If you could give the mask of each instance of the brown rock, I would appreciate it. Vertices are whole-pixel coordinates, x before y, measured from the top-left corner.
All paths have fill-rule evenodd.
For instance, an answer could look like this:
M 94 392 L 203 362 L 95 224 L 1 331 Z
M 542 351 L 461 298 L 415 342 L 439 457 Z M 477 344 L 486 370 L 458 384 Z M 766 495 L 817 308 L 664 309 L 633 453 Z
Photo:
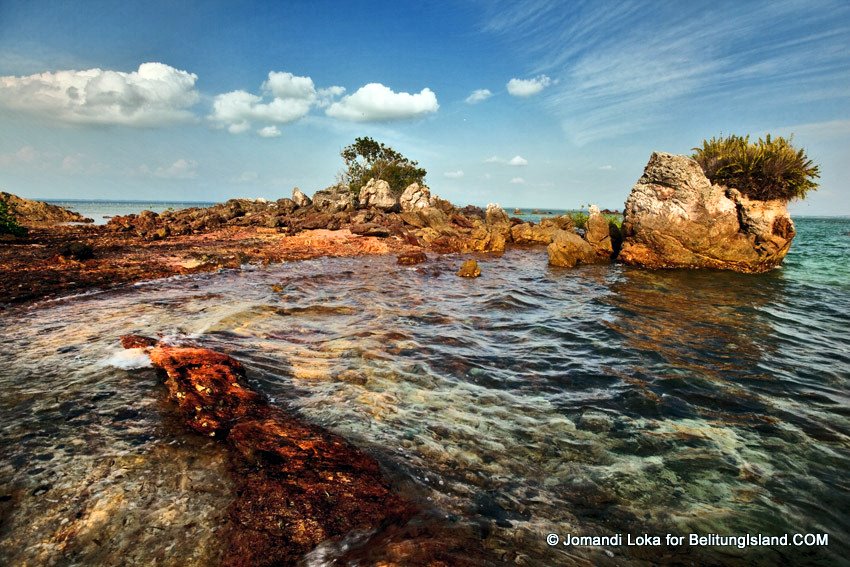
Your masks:
M 481 271 L 478 264 L 476 260 L 472 259 L 467 259 L 462 265 L 457 274 L 459 277 L 474 278 L 481 276 Z
M 349 230 L 354 234 L 365 236 L 386 237 L 390 235 L 390 229 L 375 223 L 363 223 L 361 224 L 354 224 L 350 225 Z
M 618 257 L 626 263 L 653 268 L 703 268 L 726 269 L 744 272 L 764 272 L 778 265 L 787 253 L 795 233 L 785 201 L 756 201 L 743 196 L 737 190 L 711 184 L 698 164 L 689 157 L 654 152 L 642 175 L 634 187 L 626 203 L 623 226 L 623 247 Z
M 414 265 L 422 263 L 427 261 L 427 257 L 425 253 L 421 251 L 414 251 L 401 254 L 397 257 L 397 263 L 400 265 Z
M 92 219 L 87 218 L 75 212 L 56 205 L 49 204 L 44 202 L 27 199 L 5 192 L 0 192 L 0 200 L 5 201 L 18 223 L 25 226 L 40 226 L 61 223 L 74 222 L 93 223 Z
M 145 348 L 154 346 L 159 342 L 155 339 L 139 335 L 125 335 L 120 338 L 121 346 L 126 349 L 137 348 Z
M 511 234 L 513 242 L 524 245 L 545 244 L 547 245 L 552 242 L 555 233 L 558 229 L 554 225 L 545 226 L 541 224 L 535 225 L 532 223 L 523 223 L 515 225 L 511 229 Z
M 583 264 L 603 263 L 609 260 L 599 255 L 593 247 L 589 243 L 573 232 L 560 230 L 556 232 L 552 243 L 547 247 L 547 251 L 549 258 L 549 264 L 562 267 L 573 267 Z

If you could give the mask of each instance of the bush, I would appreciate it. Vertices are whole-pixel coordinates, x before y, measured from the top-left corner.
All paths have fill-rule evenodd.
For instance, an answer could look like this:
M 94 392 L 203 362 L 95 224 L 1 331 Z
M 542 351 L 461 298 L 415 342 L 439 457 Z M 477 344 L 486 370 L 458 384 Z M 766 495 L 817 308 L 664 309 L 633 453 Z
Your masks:
M 747 197 L 759 200 L 781 199 L 786 201 L 796 198 L 803 199 L 808 191 L 817 189 L 818 185 L 813 179 L 819 178 L 819 167 L 809 160 L 804 149 L 794 149 L 790 140 L 782 137 L 773 138 L 769 135 L 753 143 L 746 137 L 732 135 L 703 141 L 702 147 L 693 148 L 693 156 L 712 183 L 736 188 Z
M 7 199 L 0 198 L 0 234 L 7 234 L 19 237 L 27 236 L 28 231 L 25 227 L 21 226 L 17 221 L 10 205 L 6 200 Z
M 576 211 L 565 214 L 570 218 L 575 228 L 583 230 L 586 229 L 587 222 L 589 218 L 588 212 L 580 211 Z
M 426 170 L 418 167 L 418 163 L 405 157 L 393 149 L 368 137 L 363 138 L 356 138 L 355 142 L 342 150 L 341 155 L 345 163 L 346 168 L 341 175 L 343 182 L 348 184 L 354 195 L 359 195 L 360 190 L 372 178 L 387 181 L 393 194 L 400 195 L 406 187 L 415 182 L 424 183 Z

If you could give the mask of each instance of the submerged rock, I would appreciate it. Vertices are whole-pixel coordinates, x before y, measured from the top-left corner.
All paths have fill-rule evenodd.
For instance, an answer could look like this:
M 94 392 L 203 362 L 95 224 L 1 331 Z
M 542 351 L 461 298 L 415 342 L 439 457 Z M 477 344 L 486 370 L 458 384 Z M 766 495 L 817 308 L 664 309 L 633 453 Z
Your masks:
M 777 266 L 788 253 L 795 231 L 785 202 L 780 200 L 756 201 L 743 196 L 735 189 L 711 184 L 697 162 L 688 157 L 657 152 L 652 154 L 642 176 L 634 187 L 626 203 L 623 226 L 623 247 L 618 257 L 625 263 L 652 268 L 708 268 L 733 270 L 741 272 L 764 272 Z
M 476 260 L 472 259 L 467 259 L 462 265 L 457 274 L 459 277 L 474 278 L 481 276 L 481 271 L 479 266 Z
M 427 257 L 425 253 L 421 251 L 414 251 L 401 254 L 397 257 L 397 263 L 400 265 L 414 265 L 422 263 L 427 261 Z
M 223 564 L 233 566 L 293 564 L 323 541 L 348 534 L 354 530 L 370 532 L 393 522 L 402 523 L 414 513 L 414 507 L 391 491 L 375 460 L 340 437 L 319 427 L 302 422 L 269 405 L 268 401 L 249 387 L 242 364 L 227 355 L 207 349 L 156 345 L 148 351 L 153 365 L 165 371 L 169 398 L 177 405 L 186 425 L 194 431 L 224 439 L 232 453 L 237 497 L 228 508 L 229 524 L 224 533 L 227 548 Z M 122 337 L 122 343 L 133 348 L 148 344 L 151 340 L 136 336 Z

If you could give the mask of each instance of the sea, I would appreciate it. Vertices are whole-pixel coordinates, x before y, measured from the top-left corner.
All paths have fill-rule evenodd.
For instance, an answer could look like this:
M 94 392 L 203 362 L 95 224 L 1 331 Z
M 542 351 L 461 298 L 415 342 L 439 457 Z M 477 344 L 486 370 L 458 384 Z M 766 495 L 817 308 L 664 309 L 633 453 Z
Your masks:
M 478 255 L 482 277 L 467 280 L 454 274 L 467 255 L 432 256 L 420 267 L 397 266 L 394 257 L 329 258 L 166 279 L 14 308 L 0 314 L 0 563 L 11 565 L 159 564 L 204 566 L 220 560 L 219 532 L 232 494 L 221 444 L 186 432 L 175 419 L 156 374 L 138 354 L 122 350 L 117 338 L 129 332 L 193 342 L 226 352 L 245 364 L 251 384 L 277 405 L 337 433 L 376 457 L 397 490 L 439 519 L 462 543 L 462 558 L 486 565 L 846 565 L 850 556 L 850 317 L 850 218 L 795 218 L 798 234 L 782 267 L 757 276 L 715 271 L 651 271 L 614 264 L 565 269 L 548 266 L 545 248 L 513 249 L 502 255 Z M 304 558 L 302 565 L 332 565 L 349 543 L 325 546 Z M 576 536 L 618 536 L 621 545 L 595 545 Z

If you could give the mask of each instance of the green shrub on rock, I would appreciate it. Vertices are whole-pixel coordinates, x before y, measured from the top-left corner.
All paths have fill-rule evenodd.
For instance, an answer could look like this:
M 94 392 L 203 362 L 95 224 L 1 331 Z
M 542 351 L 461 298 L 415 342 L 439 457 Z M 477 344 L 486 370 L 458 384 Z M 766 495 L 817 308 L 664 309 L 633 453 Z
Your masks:
M 755 142 L 750 142 L 749 137 L 732 135 L 703 141 L 702 147 L 695 147 L 693 156 L 712 183 L 738 189 L 742 194 L 750 198 L 760 200 L 780 199 L 786 201 L 796 198 L 804 198 L 808 191 L 817 189 L 818 185 L 813 179 L 819 178 L 819 167 L 808 158 L 804 149 L 794 149 L 790 139 L 779 137 L 773 138 L 769 135 Z
M 20 225 L 17 221 L 10 205 L 5 199 L 0 198 L 0 234 L 5 234 L 20 237 L 26 236 L 28 232 L 27 228 Z
M 417 166 L 418 162 L 409 159 L 393 149 L 369 137 L 355 138 L 355 142 L 342 150 L 341 155 L 345 164 L 345 169 L 341 172 L 342 181 L 347 184 L 355 195 L 359 195 L 360 189 L 367 184 L 370 179 L 384 180 L 388 183 L 393 194 L 399 196 L 412 183 L 424 184 L 426 170 Z

